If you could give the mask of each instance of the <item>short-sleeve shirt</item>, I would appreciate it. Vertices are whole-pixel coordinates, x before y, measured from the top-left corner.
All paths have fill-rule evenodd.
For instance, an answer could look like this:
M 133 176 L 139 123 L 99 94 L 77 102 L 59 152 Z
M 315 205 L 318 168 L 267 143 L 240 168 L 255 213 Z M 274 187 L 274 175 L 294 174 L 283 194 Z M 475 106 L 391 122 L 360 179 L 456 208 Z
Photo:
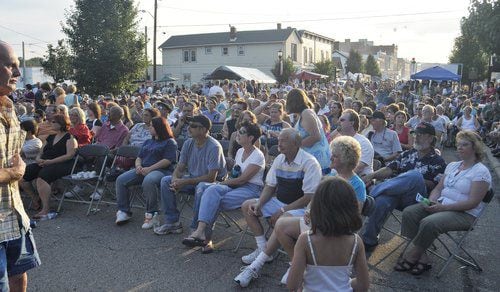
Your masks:
M 114 126 L 109 123 L 111 122 L 106 122 L 101 129 L 96 137 L 97 144 L 102 144 L 108 146 L 108 148 L 113 149 L 121 146 L 125 137 L 129 131 L 127 127 L 120 121 L 117 125 Z
M 242 174 L 248 166 L 252 164 L 258 166 L 259 170 L 248 182 L 256 185 L 263 186 L 263 176 L 265 165 L 265 159 L 264 154 L 260 150 L 256 148 L 247 158 L 243 163 L 242 158 L 244 149 L 240 148 L 237 152 L 235 158 L 235 165 L 240 165 Z
M 441 193 L 442 204 L 446 205 L 468 200 L 470 196 L 471 184 L 474 182 L 487 182 L 490 188 L 492 181 L 491 174 L 486 166 L 480 162 L 467 169 L 457 172 L 462 162 L 461 160 L 456 162 L 451 162 L 446 168 L 445 172 L 444 187 Z M 480 202 L 478 206 L 472 209 L 465 211 L 468 213 L 476 217 L 477 217 L 484 207 L 484 203 Z
M 141 158 L 141 163 L 143 167 L 148 167 L 155 164 L 159 161 L 163 159 L 168 159 L 171 163 L 168 168 L 173 170 L 173 168 L 177 161 L 177 142 L 171 138 L 161 141 L 154 139 L 150 139 L 145 141 L 142 146 L 140 151 L 138 157 Z
M 187 170 L 190 177 L 199 177 L 205 175 L 212 170 L 217 170 L 217 180 L 220 181 L 227 175 L 226 164 L 221 144 L 215 139 L 209 136 L 202 147 L 198 147 L 195 141 L 191 138 L 185 141 L 182 148 L 179 162 L 187 166 Z
M 361 153 L 360 162 L 362 162 L 367 165 L 361 172 L 360 175 L 365 175 L 373 172 L 373 166 L 374 150 L 372 145 L 369 140 L 365 137 L 357 133 L 353 136 L 354 139 L 358 141 L 361 147 Z
M 350 178 L 349 181 L 350 184 L 353 188 L 355 192 L 358 202 L 363 203 L 366 199 L 366 186 L 362 179 L 357 175 L 356 174 Z M 337 171 L 334 169 L 332 169 L 331 173 L 327 175 L 333 177 L 338 175 Z
M 394 160 L 390 162 L 387 166 L 392 169 L 394 175 L 406 172 L 410 170 L 416 170 L 420 172 L 426 180 L 433 181 L 437 183 L 435 180 L 438 175 L 443 173 L 446 167 L 446 164 L 443 158 L 434 151 L 432 151 L 423 157 L 419 158 L 418 151 L 414 149 L 410 149 L 402 153 Z
M 276 157 L 266 177 L 266 184 L 272 187 L 276 187 L 276 196 L 278 200 L 286 204 L 290 204 L 300 198 L 305 194 L 314 194 L 322 176 L 322 170 L 316 158 L 302 149 L 300 148 L 292 162 L 287 162 L 284 154 L 281 154 Z
M 385 128 L 382 132 L 375 132 L 377 131 L 372 132 L 370 140 L 373 146 L 375 152 L 376 152 L 385 158 L 397 152 L 401 152 L 402 148 L 397 134 L 395 131 Z
M 147 140 L 152 139 L 151 132 L 150 134 L 149 127 L 144 123 L 137 123 L 130 131 L 130 135 L 129 144 L 133 146 L 142 146 Z
M 411 129 L 415 129 L 416 128 L 419 123 L 420 125 L 421 120 L 418 116 L 414 116 L 410 118 L 407 123 L 408 125 Z

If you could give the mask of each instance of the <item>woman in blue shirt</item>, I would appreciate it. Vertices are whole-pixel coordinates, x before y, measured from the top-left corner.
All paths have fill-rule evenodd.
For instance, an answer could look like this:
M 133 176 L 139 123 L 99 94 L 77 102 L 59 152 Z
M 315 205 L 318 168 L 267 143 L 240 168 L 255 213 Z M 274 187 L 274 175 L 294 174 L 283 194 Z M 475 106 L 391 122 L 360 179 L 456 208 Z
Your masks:
M 144 223 L 142 229 L 149 229 L 153 227 L 155 220 L 158 220 L 157 216 L 158 207 L 157 194 L 160 184 L 161 179 L 165 176 L 171 174 L 177 161 L 177 144 L 171 129 L 165 118 L 161 117 L 154 117 L 149 128 L 152 138 L 145 141 L 135 162 L 136 167 L 118 176 L 116 183 L 116 189 L 118 210 L 116 217 L 116 224 L 120 225 L 128 222 L 131 218 L 129 194 L 129 187 L 135 185 L 142 184 L 143 192 L 146 198 L 146 210 Z

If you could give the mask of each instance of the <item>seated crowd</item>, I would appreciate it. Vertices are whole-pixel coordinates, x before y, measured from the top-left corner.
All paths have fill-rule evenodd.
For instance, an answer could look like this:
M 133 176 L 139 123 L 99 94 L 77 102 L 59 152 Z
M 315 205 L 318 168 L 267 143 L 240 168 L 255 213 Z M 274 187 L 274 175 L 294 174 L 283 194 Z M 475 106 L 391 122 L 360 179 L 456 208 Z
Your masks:
M 419 275 L 433 267 L 426 251 L 440 234 L 454 230 L 467 230 L 484 206 L 482 201 L 491 185 L 491 175 L 483 162 L 483 139 L 492 147 L 494 155 L 500 154 L 500 112 L 499 91 L 485 98 L 482 91 L 466 94 L 438 94 L 440 85 L 407 84 L 400 82 L 363 83 L 348 81 L 343 87 L 310 85 L 305 91 L 292 84 L 270 88 L 251 82 L 232 83 L 226 80 L 203 88 L 164 88 L 154 94 L 143 87 L 132 94 L 115 97 L 111 94 L 94 98 L 80 94 L 74 85 L 53 87 L 48 83 L 38 86 L 33 103 L 17 92 L 16 112 L 26 136 L 21 155 L 28 166 L 19 186 L 32 200 L 31 209 L 36 210 L 33 219 L 47 220 L 55 181 L 71 173 L 78 149 L 90 144 L 105 145 L 110 151 L 111 159 L 124 144 L 137 147 L 139 154 L 135 160 L 118 157 L 115 162 L 119 171 L 115 181 L 117 208 L 115 223 L 121 226 L 132 219 L 131 186 L 139 186 L 146 202 L 143 229 L 151 229 L 159 235 L 184 233 L 178 205 L 180 196 L 193 196 L 193 216 L 188 234 L 181 243 L 189 247 L 201 247 L 202 253 L 212 253 L 215 221 L 221 212 L 239 209 L 255 239 L 256 250 L 240 259 L 246 265 L 233 280 L 244 288 L 259 275 L 264 263 L 272 261 L 281 246 L 290 258 L 290 266 L 280 281 L 293 290 L 367 290 L 369 283 L 366 256 L 378 246 L 380 233 L 390 212 L 397 209 L 403 212 L 401 234 L 411 240 L 411 244 L 393 269 Z M 443 147 L 456 145 L 459 161 L 446 164 L 441 155 Z M 368 195 L 374 198 L 373 210 L 369 215 L 362 212 Z M 77 186 L 62 195 L 68 198 L 86 191 Z M 101 200 L 105 190 L 100 189 L 90 194 L 92 200 Z M 432 204 L 428 206 L 416 202 L 419 195 L 428 198 Z M 266 238 L 266 225 L 273 227 L 270 236 Z

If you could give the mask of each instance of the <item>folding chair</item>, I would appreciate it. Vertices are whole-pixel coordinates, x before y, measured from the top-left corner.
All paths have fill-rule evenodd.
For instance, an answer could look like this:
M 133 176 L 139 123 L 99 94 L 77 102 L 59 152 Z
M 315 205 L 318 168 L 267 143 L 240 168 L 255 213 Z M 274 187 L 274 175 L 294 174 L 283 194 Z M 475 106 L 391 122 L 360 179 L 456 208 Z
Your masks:
M 111 169 L 114 169 L 117 159 L 121 157 L 123 158 L 132 159 L 136 159 L 138 156 L 141 148 L 137 146 L 125 145 L 119 147 L 113 160 L 111 167 Z M 142 204 L 145 205 L 145 201 L 137 196 L 137 192 L 131 192 L 131 197 L 130 202 L 131 208 L 135 198 L 138 197 L 141 201 Z M 107 182 L 105 185 L 106 189 L 116 197 L 115 190 L 115 188 L 109 188 Z
M 494 189 L 489 189 L 482 201 L 485 204 L 484 207 L 478 215 L 474 220 L 469 229 L 465 231 L 457 231 L 445 232 L 443 235 L 448 238 L 452 241 L 454 245 L 454 251 L 450 250 L 453 248 L 448 247 L 444 241 L 440 238 L 439 236 L 437 240 L 441 243 L 448 253 L 448 257 L 444 257 L 433 252 L 436 255 L 446 261 L 444 265 L 441 269 L 436 277 L 440 278 L 445 270 L 449 265 L 453 258 L 464 264 L 474 269 L 479 272 L 482 272 L 483 269 L 481 268 L 476 260 L 464 247 L 465 239 L 474 228 L 494 196 Z M 467 258 L 458 255 L 459 252 L 464 252 Z
M 64 193 L 68 190 L 68 186 L 74 186 L 78 185 L 83 186 L 87 186 L 93 188 L 93 192 L 97 191 L 100 184 L 103 182 L 104 178 L 106 163 L 110 149 L 106 145 L 93 144 L 86 145 L 78 149 L 77 154 L 72 167 L 71 174 L 60 179 L 67 184 L 63 193 L 60 199 L 57 211 L 59 212 L 65 199 Z M 70 201 L 90 204 L 86 214 L 89 215 L 91 210 L 97 211 L 98 205 L 101 199 L 97 200 L 96 206 L 92 209 L 94 201 L 94 197 L 92 195 L 90 203 L 83 198 L 81 194 L 75 193 L 74 194 L 77 200 L 67 200 Z M 83 165 L 82 168 L 88 171 L 95 171 L 97 175 L 92 177 L 84 178 L 75 178 L 79 168 L 78 164 Z

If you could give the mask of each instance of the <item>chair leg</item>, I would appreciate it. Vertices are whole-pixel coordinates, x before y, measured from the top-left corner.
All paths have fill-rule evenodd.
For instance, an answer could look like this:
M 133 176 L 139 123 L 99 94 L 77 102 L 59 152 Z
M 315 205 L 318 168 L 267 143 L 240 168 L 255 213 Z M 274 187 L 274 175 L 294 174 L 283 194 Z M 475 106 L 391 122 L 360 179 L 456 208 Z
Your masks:
M 247 225 L 241 234 L 237 244 L 233 250 L 234 253 L 238 252 L 239 249 L 243 240 L 243 237 L 248 234 L 249 234 L 248 231 L 249 228 L 248 225 Z
M 220 215 L 224 220 L 226 224 L 227 228 L 231 227 L 231 223 L 232 223 L 238 228 L 239 232 L 243 231 L 243 229 L 239 223 L 233 218 L 229 215 L 223 211 L 222 212 L 221 210 Z

